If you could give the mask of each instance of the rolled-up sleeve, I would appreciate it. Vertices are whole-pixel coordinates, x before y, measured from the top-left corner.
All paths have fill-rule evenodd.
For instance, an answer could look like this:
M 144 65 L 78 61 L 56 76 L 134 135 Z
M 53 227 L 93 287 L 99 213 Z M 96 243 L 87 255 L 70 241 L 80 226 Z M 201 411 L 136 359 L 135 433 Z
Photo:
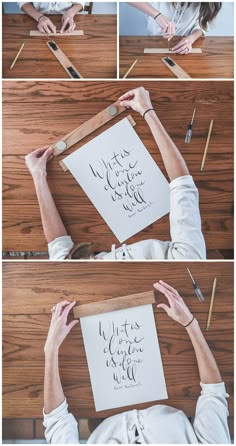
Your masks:
M 43 411 L 44 416 L 44 420 L 43 424 L 45 428 L 45 436 L 47 443 L 52 444 L 80 444 L 79 437 L 78 426 L 77 422 L 72 414 L 68 412 L 68 407 L 66 399 L 63 403 L 49 414 L 45 414 Z
M 49 260 L 55 261 L 58 260 L 64 260 L 67 256 L 74 245 L 74 244 L 70 236 L 62 236 L 55 239 L 51 242 L 48 245 Z
M 225 384 L 223 383 L 211 384 L 206 384 L 200 383 L 202 389 L 200 397 L 198 399 L 193 426 L 196 435 L 200 443 L 215 444 L 230 444 L 231 442 L 227 419 L 228 417 L 228 410 L 227 397 L 230 396 L 226 393 Z
M 206 259 L 206 250 L 205 243 L 201 228 L 201 220 L 199 206 L 199 198 L 198 191 L 191 175 L 185 175 L 187 176 L 178 177 L 170 183 L 170 224 L 171 240 L 169 258 L 178 259 Z
M 23 6 L 24 5 L 28 3 L 31 3 L 29 2 L 17 2 L 17 4 L 21 10 Z

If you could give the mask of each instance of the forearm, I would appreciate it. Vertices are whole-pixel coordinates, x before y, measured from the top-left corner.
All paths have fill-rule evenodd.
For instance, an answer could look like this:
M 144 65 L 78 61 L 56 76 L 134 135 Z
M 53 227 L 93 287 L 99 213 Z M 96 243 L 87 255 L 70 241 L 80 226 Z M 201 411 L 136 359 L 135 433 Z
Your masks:
M 31 3 L 26 3 L 26 4 L 22 6 L 22 10 L 28 15 L 38 22 L 39 19 L 43 14 L 38 11 L 37 10 Z
M 67 235 L 67 232 L 57 209 L 51 193 L 45 176 L 38 176 L 34 178 L 34 183 L 40 209 L 42 224 L 45 237 L 48 243 L 54 240 L 55 238 Z
M 58 354 L 58 350 L 56 349 L 45 347 L 45 365 L 44 388 L 44 409 L 46 414 L 48 414 L 62 404 L 65 399 L 65 396 L 62 387 L 59 373 Z
M 154 18 L 159 12 L 157 9 L 152 6 L 147 2 L 126 2 L 131 6 L 132 6 L 136 8 L 142 12 Z
M 212 384 L 222 382 L 222 380 L 217 364 L 211 351 L 205 339 L 197 321 L 198 320 L 194 320 L 186 329 L 192 343 L 196 356 L 200 377 L 201 382 L 205 384 Z
M 190 37 L 191 41 L 192 44 L 201 37 L 203 36 L 203 33 L 201 29 L 197 29 L 191 33 L 189 37 Z
M 149 111 L 145 116 L 146 121 L 151 131 L 154 138 L 159 149 L 168 175 L 171 181 L 180 176 L 188 175 L 189 171 L 185 162 L 181 154 L 176 146 L 164 128 L 156 114 L 155 111 Z
M 82 4 L 75 4 L 70 8 L 68 9 L 68 13 L 69 11 L 73 16 L 79 12 L 83 11 L 83 7 Z

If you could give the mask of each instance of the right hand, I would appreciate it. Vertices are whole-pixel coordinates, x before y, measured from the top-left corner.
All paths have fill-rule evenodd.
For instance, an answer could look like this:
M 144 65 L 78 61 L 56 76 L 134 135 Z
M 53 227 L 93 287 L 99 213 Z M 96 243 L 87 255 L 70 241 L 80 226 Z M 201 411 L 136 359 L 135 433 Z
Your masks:
M 129 91 L 123 95 L 119 98 L 120 102 L 120 105 L 122 105 L 128 108 L 132 108 L 134 111 L 138 112 L 142 115 L 143 115 L 145 111 L 151 108 L 153 108 L 150 98 L 149 92 L 142 87 L 140 87 Z
M 164 294 L 168 301 L 169 305 L 163 304 L 158 304 L 157 307 L 163 309 L 171 318 L 179 323 L 184 326 L 188 324 L 192 320 L 193 316 L 185 303 L 182 298 L 179 294 L 178 291 L 163 281 L 161 280 L 154 284 L 154 288 Z
M 37 149 L 32 152 L 25 157 L 25 162 L 33 178 L 40 177 L 46 177 L 47 173 L 46 168 L 47 162 L 53 158 L 53 148 L 50 146 L 45 146 L 45 147 Z
M 56 27 L 52 22 L 47 16 L 41 16 L 39 19 L 38 24 L 37 26 L 39 31 L 42 33 L 56 33 Z
M 176 30 L 175 27 L 175 23 L 171 21 L 166 17 L 162 14 L 160 14 L 155 20 L 157 24 L 161 27 L 163 33 L 163 37 L 166 39 L 170 40 L 175 34 Z
M 73 302 L 63 301 L 57 304 L 54 311 L 52 312 L 52 316 L 47 338 L 44 349 L 45 353 L 48 351 L 49 352 L 54 350 L 58 350 L 61 345 L 73 327 L 79 323 L 79 320 L 72 320 L 68 325 L 67 322 L 68 316 L 71 310 L 77 302 Z

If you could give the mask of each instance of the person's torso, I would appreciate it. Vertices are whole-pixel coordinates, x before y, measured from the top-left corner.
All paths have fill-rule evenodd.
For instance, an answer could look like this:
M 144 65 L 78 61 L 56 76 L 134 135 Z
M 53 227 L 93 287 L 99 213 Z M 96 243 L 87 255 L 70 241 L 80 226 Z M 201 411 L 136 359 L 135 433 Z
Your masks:
M 33 2 L 34 7 L 39 11 L 42 13 L 46 13 L 53 14 L 63 13 L 70 8 L 73 4 L 73 2 Z
M 188 7 L 186 2 L 183 6 L 179 1 L 175 6 L 170 2 L 151 2 L 150 4 L 159 11 L 170 20 L 174 22 L 176 26 L 176 31 L 175 35 L 180 36 L 185 36 L 190 34 L 198 21 L 200 8 L 199 3 L 195 4 L 193 3 Z M 148 19 L 148 35 L 162 35 L 163 33 L 160 27 L 151 16 Z

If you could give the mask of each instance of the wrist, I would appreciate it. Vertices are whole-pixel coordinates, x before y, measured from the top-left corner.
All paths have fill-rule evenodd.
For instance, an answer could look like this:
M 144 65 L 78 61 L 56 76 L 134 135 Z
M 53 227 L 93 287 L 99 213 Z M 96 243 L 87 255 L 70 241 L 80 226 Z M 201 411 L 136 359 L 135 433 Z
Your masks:
M 37 18 L 37 23 L 39 23 L 41 19 L 41 18 L 46 17 L 42 14 L 40 14 Z
M 185 329 L 188 333 L 192 331 L 193 330 L 198 326 L 199 326 L 198 323 L 197 319 L 194 316 L 193 319 L 191 323 L 186 326 L 188 327 L 185 327 Z
M 56 345 L 51 343 L 48 341 L 46 341 L 44 348 L 44 350 L 45 358 L 50 359 L 54 357 L 57 357 L 59 353 L 59 346 Z
M 155 112 L 152 106 L 150 106 L 145 109 L 144 110 L 141 114 L 144 119 L 146 119 L 147 115 L 152 113 L 154 112 L 155 114 Z
M 47 178 L 47 174 L 46 172 L 38 171 L 33 173 L 32 172 L 32 177 L 35 184 L 35 185 L 48 183 L 47 182 L 46 176 Z

